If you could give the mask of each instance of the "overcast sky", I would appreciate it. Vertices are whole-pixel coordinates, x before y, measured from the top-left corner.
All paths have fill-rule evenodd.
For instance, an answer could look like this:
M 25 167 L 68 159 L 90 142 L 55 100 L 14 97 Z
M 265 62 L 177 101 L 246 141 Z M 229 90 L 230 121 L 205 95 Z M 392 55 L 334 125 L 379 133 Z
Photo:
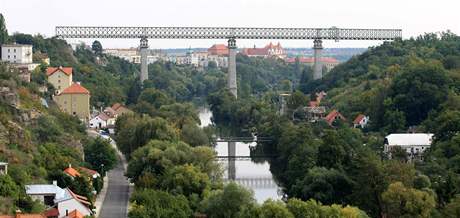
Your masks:
M 323 0 L 319 1 L 297 0 L 76 0 L 72 1 L 64 0 L 0 0 L 0 12 L 4 15 L 9 33 L 18 32 L 33 34 L 39 33 L 48 36 L 54 35 L 54 27 L 60 25 L 113 26 L 204 26 L 279 27 L 329 27 L 336 26 L 340 28 L 403 28 L 403 37 L 407 38 L 429 32 L 436 32 L 448 30 L 460 35 L 460 0 L 387 0 L 383 1 L 365 0 Z M 156 40 L 150 39 L 149 44 L 151 48 L 161 48 L 208 47 L 215 43 L 226 43 L 226 40 Z M 105 48 L 112 47 L 138 47 L 138 40 L 116 39 L 118 40 L 101 40 Z M 342 41 L 323 43 L 327 47 L 369 47 L 378 42 L 362 42 Z M 270 42 L 266 40 L 237 40 L 237 46 L 242 47 L 262 46 Z M 304 41 L 296 40 L 290 41 L 284 40 L 280 43 L 285 47 L 312 47 L 312 41 Z

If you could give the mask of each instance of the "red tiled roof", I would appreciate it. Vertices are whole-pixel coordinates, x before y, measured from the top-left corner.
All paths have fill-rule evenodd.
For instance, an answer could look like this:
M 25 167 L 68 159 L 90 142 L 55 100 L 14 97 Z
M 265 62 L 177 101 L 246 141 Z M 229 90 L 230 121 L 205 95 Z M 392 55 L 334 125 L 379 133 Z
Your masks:
M 68 188 L 67 189 L 74 199 L 78 201 L 83 204 L 88 206 L 91 205 L 91 204 L 86 197 L 78 195 L 73 192 Z
M 123 105 L 119 103 L 115 103 L 111 108 L 116 111 L 116 110 L 122 106 Z
M 47 209 L 49 210 L 45 211 L 44 215 L 47 217 L 59 217 L 59 210 L 56 208 L 50 208 L 52 209 Z
M 227 46 L 223 44 L 216 44 L 214 45 L 208 49 L 208 53 L 210 53 L 212 55 L 228 55 L 229 51 Z
M 105 121 L 107 121 L 110 117 L 104 113 L 99 113 L 98 117 L 102 120 Z
M 362 121 L 361 120 L 365 118 L 365 115 L 361 114 L 359 114 L 355 119 L 353 122 L 354 124 L 358 124 Z
M 338 65 L 339 61 L 337 59 L 329 57 L 323 57 L 319 59 L 322 61 L 320 62 L 327 63 L 337 63 Z M 314 63 L 314 58 L 312 57 L 302 57 L 298 58 L 300 63 Z M 296 62 L 296 58 L 289 58 L 285 61 L 288 63 L 294 63 Z
M 72 85 L 65 89 L 60 93 L 60 95 L 65 94 L 90 94 L 90 92 L 85 88 L 79 84 L 77 83 L 73 83 Z
M 69 176 L 74 177 L 80 176 L 80 173 L 75 169 L 71 167 L 69 167 L 65 169 L 64 172 L 69 175 Z
M 98 172 L 94 170 L 87 168 L 83 167 L 79 167 L 79 169 L 81 172 L 85 172 L 87 174 L 91 176 L 98 174 Z
M 244 48 L 241 53 L 248 56 L 263 56 L 268 55 L 268 49 L 266 48 Z
M 58 71 L 60 71 L 66 74 L 67 75 L 71 75 L 73 70 L 73 68 L 71 67 L 48 67 L 46 73 L 47 76 L 49 76 L 53 74 Z
M 67 217 L 70 218 L 82 218 L 84 217 L 82 213 L 77 210 L 74 210 L 70 212 Z
M 325 118 L 326 122 L 330 125 L 332 125 L 333 122 L 338 118 L 343 119 L 341 120 L 345 120 L 345 117 L 336 110 L 334 110 L 330 112 Z

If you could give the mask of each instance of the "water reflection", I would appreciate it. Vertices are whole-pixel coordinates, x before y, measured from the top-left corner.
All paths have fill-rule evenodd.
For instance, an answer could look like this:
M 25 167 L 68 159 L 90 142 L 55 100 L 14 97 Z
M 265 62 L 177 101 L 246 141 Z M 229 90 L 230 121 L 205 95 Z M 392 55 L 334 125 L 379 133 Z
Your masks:
M 234 161 L 220 160 L 225 168 L 224 179 L 234 178 L 234 181 L 254 191 L 255 197 L 258 202 L 263 202 L 269 198 L 276 199 L 281 199 L 281 197 L 278 193 L 278 187 L 274 181 L 267 162 L 260 163 L 256 163 L 248 159 L 242 160 L 239 159 Z M 249 146 L 255 146 L 256 142 L 250 143 L 235 142 L 235 147 L 234 155 L 239 156 L 250 156 L 250 151 Z M 211 124 L 212 113 L 206 107 L 200 110 L 199 116 L 201 121 L 201 126 L 204 127 Z M 229 151 L 227 142 L 217 142 L 215 149 L 219 156 L 229 156 Z M 234 166 L 234 176 L 232 172 L 228 173 L 229 163 Z M 230 156 L 233 156 L 233 152 L 231 152 Z

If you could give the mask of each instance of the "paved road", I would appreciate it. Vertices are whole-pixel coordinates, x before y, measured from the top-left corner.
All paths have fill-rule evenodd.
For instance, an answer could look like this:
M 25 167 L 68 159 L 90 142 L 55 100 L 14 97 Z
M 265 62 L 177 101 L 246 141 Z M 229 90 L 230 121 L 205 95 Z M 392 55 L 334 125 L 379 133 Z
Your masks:
M 127 209 L 130 190 L 129 189 L 129 183 L 124 174 L 124 168 L 123 163 L 120 159 L 115 169 L 111 170 L 108 174 L 109 180 L 107 192 L 102 208 L 100 212 L 99 218 L 127 218 Z

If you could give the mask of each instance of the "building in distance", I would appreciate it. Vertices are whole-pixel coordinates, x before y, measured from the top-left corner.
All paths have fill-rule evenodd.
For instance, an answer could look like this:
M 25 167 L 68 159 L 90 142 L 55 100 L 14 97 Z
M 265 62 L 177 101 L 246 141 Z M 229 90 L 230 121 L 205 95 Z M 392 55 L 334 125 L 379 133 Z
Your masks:
M 286 53 L 282 47 L 280 43 L 279 43 L 275 45 L 274 44 L 270 42 L 271 43 L 267 45 L 263 48 L 256 48 L 254 45 L 254 48 L 246 48 L 242 49 L 241 54 L 245 55 L 249 57 L 253 57 L 272 58 L 276 58 L 285 59 L 286 57 Z
M 326 72 L 328 72 L 341 63 L 336 59 L 331 57 L 323 57 L 319 59 L 322 62 L 323 66 L 326 70 Z M 294 58 L 287 58 L 286 61 L 288 63 L 293 64 L 297 62 L 297 61 L 301 64 L 307 65 L 308 66 L 313 67 L 314 63 L 314 58 L 312 57 L 298 57 Z
M 407 156 L 410 160 L 418 159 L 421 160 L 423 152 L 430 148 L 432 143 L 434 134 L 428 133 L 395 133 L 389 135 L 385 137 L 384 144 L 384 151 L 391 159 L 391 154 L 394 149 L 398 147 L 402 149 L 406 152 Z

